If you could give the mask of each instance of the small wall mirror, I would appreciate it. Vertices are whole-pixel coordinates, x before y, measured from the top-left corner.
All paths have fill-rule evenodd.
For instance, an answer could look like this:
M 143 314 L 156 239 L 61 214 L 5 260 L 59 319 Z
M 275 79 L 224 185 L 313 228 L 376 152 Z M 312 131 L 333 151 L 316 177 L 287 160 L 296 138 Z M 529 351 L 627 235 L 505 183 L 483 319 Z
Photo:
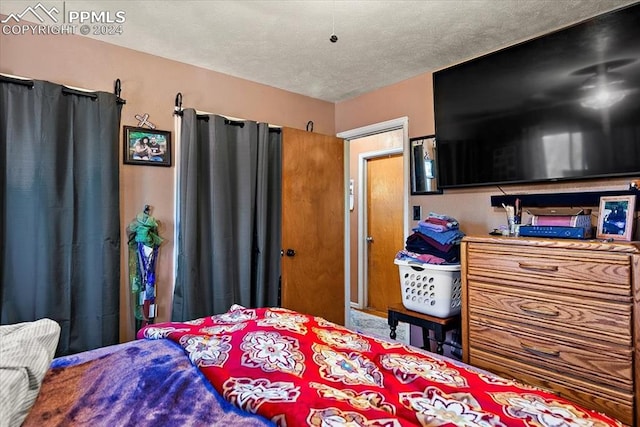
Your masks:
M 436 144 L 435 135 L 429 135 L 410 139 L 410 156 L 411 178 L 411 195 L 434 194 L 441 194 L 442 190 L 438 189 L 436 171 L 436 149 L 435 151 Z

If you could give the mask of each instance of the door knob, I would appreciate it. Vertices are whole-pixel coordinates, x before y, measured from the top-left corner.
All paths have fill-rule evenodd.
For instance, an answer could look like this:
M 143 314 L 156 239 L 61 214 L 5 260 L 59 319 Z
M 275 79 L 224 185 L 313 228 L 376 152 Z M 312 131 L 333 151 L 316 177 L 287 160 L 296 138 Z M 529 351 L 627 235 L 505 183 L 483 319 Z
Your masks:
M 374 240 L 372 236 L 367 236 L 366 238 L 366 242 L 368 243 L 372 243 Z
M 291 257 L 295 256 L 295 250 L 293 249 L 287 249 L 286 252 L 286 256 Z

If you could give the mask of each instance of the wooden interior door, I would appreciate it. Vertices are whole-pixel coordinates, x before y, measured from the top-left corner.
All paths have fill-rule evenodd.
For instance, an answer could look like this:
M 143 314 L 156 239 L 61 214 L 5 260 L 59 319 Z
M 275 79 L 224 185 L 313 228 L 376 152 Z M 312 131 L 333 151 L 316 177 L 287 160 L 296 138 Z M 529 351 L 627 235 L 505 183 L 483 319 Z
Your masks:
M 363 243 L 367 246 L 366 279 L 367 309 L 386 315 L 388 306 L 402 302 L 399 278 L 398 267 L 393 263 L 396 253 L 404 247 L 403 218 L 403 155 L 394 155 L 367 160 L 366 212 L 367 218 L 367 242 Z
M 284 253 L 282 260 L 281 302 L 283 307 L 307 314 L 319 316 L 336 323 L 345 325 L 344 273 L 344 141 L 338 138 L 284 127 L 282 142 L 282 242 Z

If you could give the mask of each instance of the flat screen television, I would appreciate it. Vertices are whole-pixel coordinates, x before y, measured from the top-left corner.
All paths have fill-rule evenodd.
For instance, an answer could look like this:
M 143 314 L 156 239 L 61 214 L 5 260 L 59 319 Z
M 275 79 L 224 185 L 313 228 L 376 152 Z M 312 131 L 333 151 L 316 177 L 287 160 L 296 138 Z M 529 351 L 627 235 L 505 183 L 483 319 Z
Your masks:
M 438 186 L 444 188 L 586 179 L 640 175 L 640 2 L 635 5 L 604 14 L 563 29 L 436 72 L 433 76 Z

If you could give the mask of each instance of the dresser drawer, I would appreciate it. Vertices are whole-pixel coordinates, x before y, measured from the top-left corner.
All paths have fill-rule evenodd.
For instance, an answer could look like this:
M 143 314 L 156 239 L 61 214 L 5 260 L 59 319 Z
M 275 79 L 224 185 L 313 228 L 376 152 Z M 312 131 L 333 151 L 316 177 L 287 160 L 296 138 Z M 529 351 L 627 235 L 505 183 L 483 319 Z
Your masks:
M 547 389 L 581 405 L 610 415 L 633 427 L 640 427 L 640 242 L 605 242 L 590 240 L 465 236 L 461 246 L 463 361 L 506 377 Z
M 536 366 L 571 377 L 606 385 L 628 393 L 633 393 L 633 365 L 632 358 L 633 352 L 630 347 L 616 347 L 559 336 L 549 331 L 527 328 L 478 317 L 472 315 L 469 322 L 470 347 L 472 352 L 477 349 L 496 354 L 508 359 Z
M 597 294 L 606 294 L 630 297 L 630 267 L 629 256 L 585 251 L 555 250 L 525 247 L 503 247 L 495 245 L 469 244 L 467 249 L 466 270 L 469 277 L 487 277 L 497 281 L 523 282 L 553 286 L 560 292 L 569 292 L 573 290 L 585 291 Z
M 494 353 L 472 348 L 470 352 L 470 364 L 495 373 L 505 378 L 516 378 L 521 381 L 553 392 L 587 408 L 606 413 L 627 425 L 634 425 L 635 418 L 634 409 L 634 393 L 625 392 L 609 387 L 586 382 L 572 376 L 568 376 L 527 363 L 522 363 L 512 359 L 507 359 Z
M 630 304 L 611 302 L 600 299 L 579 298 L 554 293 L 552 288 L 544 292 L 534 291 L 519 287 L 501 286 L 489 283 L 469 280 L 467 284 L 468 288 L 468 309 L 471 317 L 490 316 L 509 322 L 517 322 L 522 324 L 566 333 L 569 337 L 578 336 L 586 340 L 605 341 L 622 346 L 630 347 L 632 343 L 631 326 L 632 312 Z

